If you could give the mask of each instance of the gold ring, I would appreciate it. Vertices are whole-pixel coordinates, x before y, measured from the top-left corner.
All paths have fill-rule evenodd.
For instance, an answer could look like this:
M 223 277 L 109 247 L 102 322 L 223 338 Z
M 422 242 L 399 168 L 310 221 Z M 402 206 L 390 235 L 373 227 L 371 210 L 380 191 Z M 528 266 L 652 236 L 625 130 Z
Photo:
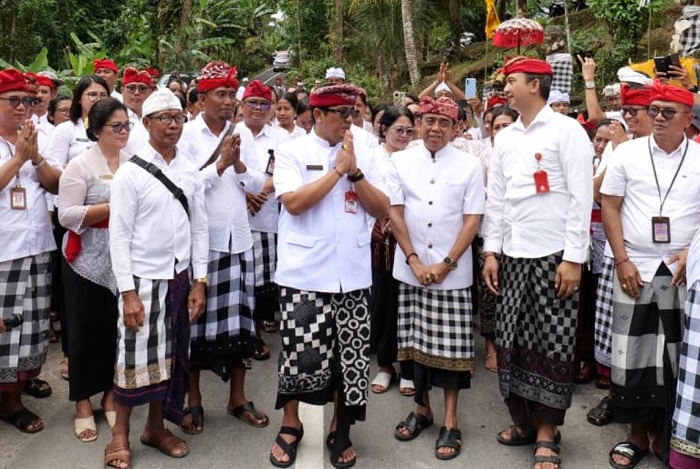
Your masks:
M 343 144 L 341 148 L 343 149 L 341 150 L 347 150 L 347 145 L 345 144 Z
M 627 288 L 627 285 L 624 283 L 622 283 L 621 286 L 623 289 Z
M 426 277 L 426 281 L 430 282 L 431 280 L 432 282 L 432 277 L 431 275 L 427 275 Z

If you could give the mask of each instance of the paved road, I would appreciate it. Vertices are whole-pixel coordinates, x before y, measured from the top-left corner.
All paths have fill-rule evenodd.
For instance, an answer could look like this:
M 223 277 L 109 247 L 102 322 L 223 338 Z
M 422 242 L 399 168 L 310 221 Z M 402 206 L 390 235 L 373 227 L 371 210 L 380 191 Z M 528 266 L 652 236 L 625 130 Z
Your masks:
M 251 80 L 257 79 L 261 81 L 265 84 L 273 86 L 274 84 L 274 79 L 278 76 L 282 76 L 282 73 L 274 72 L 272 68 L 269 68 L 251 78 Z
M 383 395 L 370 394 L 368 420 L 355 426 L 351 435 L 359 454 L 357 468 L 530 468 L 532 459 L 529 447 L 509 448 L 496 444 L 495 434 L 509 424 L 506 410 L 498 393 L 496 376 L 482 368 L 483 344 L 478 338 L 477 359 L 478 367 L 472 389 L 462 393 L 459 405 L 459 419 L 464 441 L 461 456 L 449 462 L 440 462 L 432 454 L 439 429 L 437 425 L 427 430 L 413 442 L 404 443 L 393 439 L 394 426 L 413 409 L 412 400 L 401 396 L 395 387 Z M 271 416 L 271 425 L 262 429 L 254 428 L 226 414 L 228 386 L 210 373 L 202 375 L 205 412 L 205 432 L 199 435 L 184 435 L 191 448 L 190 455 L 182 460 L 171 459 L 139 443 L 140 431 L 145 420 L 145 408 L 138 408 L 132 417 L 132 461 L 137 468 L 269 468 L 268 454 L 281 421 L 281 411 L 273 410 L 276 388 L 276 362 L 274 358 L 265 362 L 255 362 L 247 381 L 248 398 Z M 42 374 L 54 387 L 53 396 L 42 400 L 26 397 L 25 404 L 44 418 L 46 429 L 35 435 L 24 435 L 5 424 L 0 424 L 0 467 L 81 468 L 101 468 L 104 447 L 110 439 L 105 419 L 98 418 L 99 439 L 92 443 L 80 443 L 73 435 L 73 405 L 67 401 L 67 383 L 58 376 L 59 347 L 52 344 L 48 362 Z M 573 405 L 562 428 L 562 460 L 567 469 L 607 468 L 608 451 L 614 443 L 623 440 L 627 430 L 623 425 L 613 424 L 601 429 L 585 422 L 585 414 L 600 398 L 601 392 L 591 385 L 577 387 Z M 306 434 L 299 448 L 296 469 L 331 468 L 324 445 L 324 434 L 331 416 L 331 407 L 310 407 L 302 409 Z M 664 467 L 649 455 L 638 467 L 647 469 Z M 442 407 L 441 393 L 435 389 L 431 395 L 437 414 Z M 278 336 L 266 335 L 276 357 Z M 99 397 L 94 397 L 93 406 L 99 407 Z

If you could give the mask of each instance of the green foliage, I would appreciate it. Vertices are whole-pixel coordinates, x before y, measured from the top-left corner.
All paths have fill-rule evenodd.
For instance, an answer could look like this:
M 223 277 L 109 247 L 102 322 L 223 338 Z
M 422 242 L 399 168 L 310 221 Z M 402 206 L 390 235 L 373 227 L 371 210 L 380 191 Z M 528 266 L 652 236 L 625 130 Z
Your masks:
M 637 2 L 633 2 L 629 0 L 588 0 L 588 3 L 596 18 L 603 20 L 608 25 L 608 31 L 614 42 L 623 41 L 624 44 L 632 43 L 637 44 L 647 27 L 649 15 L 653 17 L 660 12 L 668 8 L 672 0 L 650 0 L 649 5 L 639 9 Z

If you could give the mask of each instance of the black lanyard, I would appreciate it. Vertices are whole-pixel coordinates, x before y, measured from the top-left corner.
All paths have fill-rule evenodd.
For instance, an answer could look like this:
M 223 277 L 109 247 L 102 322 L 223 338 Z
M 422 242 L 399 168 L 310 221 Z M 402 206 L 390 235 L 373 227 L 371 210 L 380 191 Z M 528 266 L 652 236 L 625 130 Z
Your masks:
M 686 146 L 682 156 L 682 158 L 674 175 L 670 185 L 663 199 L 661 197 L 660 187 L 653 157 L 651 146 L 651 142 L 652 136 L 650 136 L 648 142 L 648 146 L 649 154 L 654 175 L 658 194 L 660 203 L 660 207 L 659 216 L 662 216 L 662 212 L 664 204 L 673 186 L 683 164 L 684 160 L 686 156 L 689 145 L 689 142 L 686 138 Z

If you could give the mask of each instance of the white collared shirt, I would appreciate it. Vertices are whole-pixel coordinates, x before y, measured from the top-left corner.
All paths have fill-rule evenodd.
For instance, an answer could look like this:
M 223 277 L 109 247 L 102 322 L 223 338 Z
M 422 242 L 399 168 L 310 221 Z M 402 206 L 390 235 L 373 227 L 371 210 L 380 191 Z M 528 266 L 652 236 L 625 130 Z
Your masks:
M 362 144 L 371 149 L 379 146 L 379 142 L 378 137 L 364 129 L 353 124 L 352 124 L 350 129 L 353 135 L 353 140 Z
M 137 154 L 137 151 L 149 145 L 149 136 L 148 132 L 143 124 L 142 119 L 134 112 L 131 109 L 127 108 L 128 121 L 133 123 L 133 127 L 129 134 L 128 142 L 124 150 L 129 155 Z
M 64 122 L 55 127 L 49 139 L 45 155 L 57 162 L 63 167 L 67 165 L 69 161 L 90 148 L 97 143 L 88 139 L 83 122 L 80 119 L 76 125 L 71 121 Z
M 173 279 L 174 271 L 181 272 L 192 264 L 194 278 L 205 277 L 207 273 L 208 251 L 207 217 L 204 196 L 204 187 L 200 174 L 190 162 L 178 152 L 169 165 L 150 145 L 137 152 L 141 158 L 156 165 L 173 183 L 183 190 L 188 200 L 190 216 L 189 220 L 181 204 L 161 182 L 146 170 L 133 163 L 123 164 L 115 175 L 111 186 L 109 232 L 112 265 L 118 288 L 122 292 L 134 289 L 134 276 L 151 279 Z
M 51 195 L 41 185 L 36 169 L 32 166 L 32 162 L 28 160 L 21 167 L 17 177 L 13 178 L 0 193 L 0 247 L 0 262 L 31 256 L 54 250 L 56 246 L 52 233 L 51 223 L 47 214 L 47 195 Z M 11 209 L 11 189 L 19 184 L 25 191 L 26 210 Z M 7 164 L 15 152 L 15 146 L 0 137 L 0 166 Z M 48 163 L 57 168 L 62 167 L 57 163 L 46 156 Z
M 248 168 L 245 173 L 236 174 L 233 167 L 228 167 L 219 177 L 215 162 L 200 171 L 205 185 L 205 194 L 209 228 L 209 250 L 236 254 L 250 249 L 254 245 L 247 214 L 245 191 L 257 194 L 262 190 L 265 178 L 263 174 L 258 174 Z M 178 146 L 197 169 L 201 168 L 208 160 L 232 124 L 228 121 L 219 136 L 212 134 L 201 113 L 194 120 L 185 124 Z
M 668 154 L 658 147 L 653 137 L 641 137 L 618 145 L 609 164 L 600 192 L 610 196 L 624 197 L 620 214 L 625 248 L 630 259 L 637 267 L 643 280 L 648 283 L 652 280 L 660 264 L 679 252 L 688 248 L 700 223 L 700 145 L 685 138 L 677 149 Z M 652 243 L 652 218 L 660 215 L 659 188 L 662 200 L 666 194 L 688 143 L 686 157 L 663 207 L 661 215 L 670 218 L 670 243 Z M 657 188 L 649 152 L 650 144 L 659 184 Z M 673 271 L 675 267 L 668 266 Z
M 417 147 L 393 153 L 389 170 L 388 190 L 392 206 L 404 206 L 404 219 L 413 248 L 423 264 L 441 263 L 447 257 L 464 225 L 464 215 L 483 214 L 485 199 L 482 170 L 478 159 L 448 144 L 433 157 L 425 146 Z M 473 281 L 472 256 L 470 246 L 459 259 L 457 269 L 449 273 L 442 283 L 429 285 L 429 289 L 448 290 L 470 287 Z M 398 244 L 394 259 L 393 274 L 397 280 L 415 286 L 420 284 L 405 261 L 406 254 Z
M 116 91 L 116 89 L 111 92 L 110 97 L 116 99 L 121 102 L 123 103 L 123 98 L 122 94 Z
M 269 150 L 274 150 L 282 143 L 291 139 L 289 133 L 278 128 L 274 128 L 267 123 L 257 135 L 253 136 L 252 131 L 241 121 L 235 128 L 235 133 L 239 133 L 241 137 L 241 159 L 250 171 L 264 175 L 268 178 L 272 176 L 265 174 L 269 158 Z M 249 222 L 251 230 L 261 232 L 276 233 L 277 229 L 279 210 L 275 192 L 267 194 L 268 199 L 255 215 L 249 214 Z
M 43 153 L 48 145 L 49 139 L 54 129 L 54 125 L 48 121 L 48 112 L 42 116 L 37 116 L 36 114 L 32 114 L 31 120 L 34 122 L 36 130 L 39 132 L 39 151 Z
M 482 230 L 485 252 L 502 252 L 508 256 L 522 258 L 541 258 L 563 250 L 563 259 L 580 264 L 588 259 L 589 243 L 590 211 L 593 202 L 591 156 L 593 149 L 586 133 L 577 121 L 555 112 L 548 106 L 544 106 L 526 130 L 520 118 L 497 134 L 488 175 L 488 196 Z M 539 169 L 547 172 L 550 192 L 537 194 L 533 175 Z M 537 153 L 542 155 L 539 165 L 535 157 Z
M 314 206 L 299 215 L 290 215 L 282 205 L 279 221 L 277 268 L 274 281 L 280 285 L 306 290 L 331 293 L 348 292 L 369 287 L 372 283 L 371 268 L 370 236 L 368 225 L 370 217 L 358 201 L 356 213 L 347 213 L 345 198 L 352 185 L 346 177 L 342 177 L 332 190 Z M 276 169 L 273 177 L 278 197 L 298 189 L 323 177 L 335 167 L 336 156 L 342 143 L 332 146 L 313 132 L 302 137 L 282 144 L 276 151 Z M 373 158 L 369 149 L 356 142 L 354 146 L 357 164 L 369 182 L 382 191 L 380 160 Z

